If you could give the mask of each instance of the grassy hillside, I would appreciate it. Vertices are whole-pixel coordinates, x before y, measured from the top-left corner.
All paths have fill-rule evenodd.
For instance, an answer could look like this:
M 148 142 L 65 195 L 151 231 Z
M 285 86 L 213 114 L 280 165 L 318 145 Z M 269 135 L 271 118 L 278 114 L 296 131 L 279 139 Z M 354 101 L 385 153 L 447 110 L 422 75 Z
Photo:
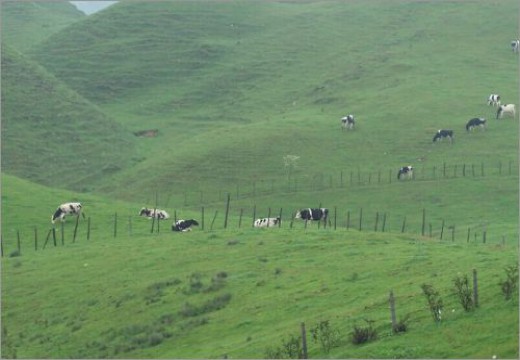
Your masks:
M 269 358 L 300 333 L 300 322 L 306 323 L 311 358 L 519 358 L 518 296 L 506 302 L 499 284 L 506 279 L 505 268 L 518 264 L 518 133 L 518 118 L 497 120 L 485 100 L 490 93 L 500 93 L 504 102 L 518 103 L 518 57 L 508 45 L 518 32 L 518 2 L 512 1 L 352 1 L 187 1 L 121 2 L 71 25 L 24 53 L 2 44 L 2 358 Z M 156 205 L 181 218 L 204 219 L 204 226 L 182 235 L 169 231 L 172 219 L 161 223 L 161 232 L 152 234 L 150 221 L 136 216 L 141 207 Z M 77 239 L 73 243 L 74 219 L 68 219 L 42 250 L 55 207 L 65 201 L 81 201 L 92 226 L 87 240 L 87 220 L 80 220 Z M 454 293 L 453 278 L 471 273 L 478 270 L 480 308 L 465 313 Z M 305 225 L 289 219 L 297 208 L 320 205 L 330 208 L 337 229 Z M 312 340 L 312 329 L 325 320 L 341 336 L 329 353 Z M 426 283 L 438 290 L 444 302 L 443 321 L 435 325 L 420 286 Z M 260 232 L 250 228 L 251 218 L 277 214 L 282 208 L 283 228 Z M 364 326 L 372 320 L 379 339 L 361 346 L 349 341 L 354 326 Z M 394 290 L 398 320 L 408 319 L 406 333 L 391 334 L 388 294 Z M 455 143 L 432 144 L 432 136 L 441 127 L 455 130 Z M 474 116 L 488 118 L 488 129 L 466 133 L 464 126 Z M 415 181 L 396 181 L 397 168 L 410 164 L 415 167 Z M 355 131 L 340 131 L 340 118 L 351 112 L 357 119 Z M 158 137 L 136 139 L 131 132 L 158 128 Z M 283 164 L 285 154 L 299 157 L 290 169 Z M 228 194 L 230 199 L 228 227 L 223 226 Z
M 14 46 L 20 51 L 24 52 L 33 46 L 55 33 L 65 28 L 69 25 L 83 18 L 84 14 L 67 1 L 36 1 L 32 2 L 28 1 L 14 1 L 5 0 L 0 3 L 1 9 L 1 29 L 2 43 L 6 42 Z
M 69 188 L 82 191 L 92 190 L 88 187 L 99 178 L 117 171 L 127 166 L 132 160 L 134 145 L 134 136 L 104 113 L 99 108 L 70 89 L 40 66 L 26 58 L 23 54 L 6 44 L 2 45 L 2 170 L 43 184 Z
M 182 2 L 122 3 L 74 25 L 54 36 L 31 52 L 32 56 L 72 88 L 93 101 L 133 131 L 151 128 L 160 129 L 158 138 L 144 140 L 140 165 L 109 179 L 97 190 L 123 197 L 153 187 L 162 192 L 198 186 L 217 191 L 224 185 L 257 178 L 278 179 L 285 177 L 282 159 L 287 154 L 300 156 L 299 175 L 312 177 L 318 174 L 361 167 L 375 171 L 421 162 L 434 166 L 447 160 L 461 164 L 478 160 L 495 163 L 501 158 L 518 162 L 517 121 L 494 121 L 495 110 L 485 104 L 490 92 L 499 92 L 505 102 L 514 102 L 518 97 L 517 57 L 509 50 L 509 41 L 516 35 L 518 4 L 514 1 L 504 1 L 497 5 L 486 2 L 348 2 L 210 2 Z M 475 115 L 489 118 L 489 133 L 471 135 L 465 134 L 464 124 Z M 435 131 L 441 127 L 455 130 L 456 146 L 432 146 L 431 140 Z M 354 113 L 359 129 L 349 134 L 339 132 L 339 118 L 346 113 Z M 141 177 L 144 171 L 153 172 L 153 177 Z
M 484 358 L 496 355 L 500 358 L 518 358 L 518 300 L 505 301 L 498 284 L 506 279 L 505 268 L 517 262 L 517 246 L 507 245 L 441 241 L 404 234 L 375 233 L 370 231 L 290 228 L 256 231 L 250 228 L 192 232 L 184 234 L 165 232 L 154 234 L 120 232 L 116 239 L 109 230 L 99 230 L 89 241 L 85 241 L 85 225 L 82 220 L 77 243 L 70 242 L 73 221 L 65 225 L 68 236 L 65 246 L 54 247 L 50 244 L 45 250 L 22 249 L 23 256 L 5 257 L 2 262 L 3 325 L 2 350 L 5 357 L 34 358 L 115 358 L 265 358 L 300 334 L 300 323 L 305 321 L 308 332 L 309 356 L 318 358 Z M 455 293 L 453 280 L 458 276 L 471 275 L 472 269 L 478 269 L 480 308 L 469 312 L 463 310 Z M 339 332 L 338 344 L 328 352 L 312 340 L 311 329 L 328 320 L 331 328 Z M 440 293 L 444 304 L 444 315 L 439 326 L 433 322 L 421 284 L 430 284 Z M 350 339 L 354 326 L 366 326 L 364 319 L 372 320 L 379 339 L 364 345 L 353 345 Z M 399 335 L 391 335 L 388 296 L 391 289 L 395 293 L 398 321 L 406 319 L 407 331 Z M 134 222 L 134 228 L 149 227 L 149 221 L 141 219 L 144 223 Z

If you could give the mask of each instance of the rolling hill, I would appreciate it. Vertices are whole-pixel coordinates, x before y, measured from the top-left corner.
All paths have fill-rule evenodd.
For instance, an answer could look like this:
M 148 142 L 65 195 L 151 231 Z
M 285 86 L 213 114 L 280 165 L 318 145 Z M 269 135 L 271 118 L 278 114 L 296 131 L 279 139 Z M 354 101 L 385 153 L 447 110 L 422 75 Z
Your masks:
M 301 322 L 306 322 L 310 358 L 519 358 L 518 295 L 506 300 L 501 287 L 508 270 L 518 264 L 519 135 L 518 118 L 495 119 L 496 109 L 485 104 L 489 93 L 500 93 L 504 102 L 519 103 L 519 58 L 508 45 L 518 34 L 518 1 L 435 1 L 195 1 L 123 1 L 89 17 L 65 16 L 71 23 L 20 48 L 26 33 L 2 31 L 2 358 L 255 358 L 296 357 L 282 353 L 299 340 Z M 142 206 L 164 208 L 175 218 L 198 218 L 202 225 L 190 233 L 171 233 L 171 218 L 154 232 L 149 221 L 136 215 Z M 480 308 L 463 311 L 453 281 L 478 270 Z M 54 241 L 49 217 L 61 202 L 82 201 L 87 220 L 80 219 L 76 239 L 74 218 L 56 227 Z M 291 221 L 295 209 L 325 205 L 331 210 L 331 227 Z M 421 287 L 430 283 L 444 301 L 443 320 L 435 324 Z M 326 323 L 340 335 L 337 344 L 327 351 L 313 336 L 313 330 Z M 377 340 L 360 345 L 351 343 L 354 328 L 371 324 L 378 333 Z M 398 319 L 407 325 L 405 333 L 391 333 L 388 297 L 391 289 L 395 293 Z M 252 229 L 251 219 L 282 212 L 281 229 Z M 432 137 L 439 128 L 454 129 L 455 143 L 432 143 Z M 465 124 L 472 117 L 487 117 L 488 128 L 466 133 Z M 411 164 L 415 169 L 414 181 L 396 181 L 397 168 Z M 356 130 L 342 132 L 339 119 L 350 112 L 356 117 Z M 134 132 L 156 130 L 153 137 L 135 137 Z M 23 20 L 24 6 L 8 21 Z M 47 7 L 36 12 L 46 21 Z M 284 165 L 287 154 L 296 160 Z
M 86 16 L 67 1 L 54 1 L 50 2 L 36 1 L 32 2 L 28 1 L 13 1 L 7 0 L 1 2 L 1 24 L 2 42 L 6 42 L 14 46 L 20 51 L 24 52 L 54 33 L 58 32 L 73 23 L 82 19 Z

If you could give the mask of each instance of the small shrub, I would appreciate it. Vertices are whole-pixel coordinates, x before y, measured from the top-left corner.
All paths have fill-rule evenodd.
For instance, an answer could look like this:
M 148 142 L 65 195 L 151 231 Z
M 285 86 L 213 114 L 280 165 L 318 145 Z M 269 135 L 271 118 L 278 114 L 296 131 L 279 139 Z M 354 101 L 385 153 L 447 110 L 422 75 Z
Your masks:
M 503 295 L 504 293 L 505 300 L 510 300 L 513 294 L 517 292 L 517 288 L 519 280 L 519 269 L 518 264 L 513 266 L 509 266 L 505 268 L 506 276 L 506 280 L 500 283 L 501 288 Z
M 372 327 L 372 323 L 373 321 L 368 320 L 364 320 L 368 323 L 368 326 L 364 327 L 359 327 L 355 324 L 352 334 L 352 343 L 356 345 L 365 343 L 377 339 L 377 331 Z
M 435 322 L 439 323 L 441 321 L 443 306 L 443 302 L 438 291 L 435 290 L 432 285 L 427 284 L 423 284 L 421 287 L 427 299 L 428 303 L 430 309 Z
M 325 353 L 329 353 L 332 348 L 339 345 L 340 335 L 338 330 L 331 327 L 329 321 L 325 320 L 326 321 L 321 321 L 313 328 L 311 330 L 312 337 L 315 343 L 320 343 L 322 349 Z
M 303 350 L 301 344 L 301 337 L 292 335 L 289 339 L 283 341 L 281 346 L 277 348 L 270 348 L 266 349 L 264 356 L 267 359 L 299 359 L 303 358 Z
M 474 302 L 472 296 L 472 292 L 469 284 L 468 275 L 459 275 L 453 280 L 455 287 L 455 291 L 459 298 L 461 304 L 465 311 L 471 311 L 474 307 Z
M 409 319 L 409 317 L 408 315 L 394 325 L 392 330 L 393 330 L 394 333 L 399 333 L 408 331 L 407 330 L 407 323 Z
M 9 255 L 9 257 L 17 257 L 21 256 L 21 252 L 17 250 L 12 251 Z

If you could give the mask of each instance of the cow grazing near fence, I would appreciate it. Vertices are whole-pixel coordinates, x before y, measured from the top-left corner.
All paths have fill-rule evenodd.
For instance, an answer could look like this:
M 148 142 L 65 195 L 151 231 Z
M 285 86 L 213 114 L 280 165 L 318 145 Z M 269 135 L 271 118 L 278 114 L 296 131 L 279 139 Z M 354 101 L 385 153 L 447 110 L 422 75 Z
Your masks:
M 405 166 L 400 168 L 398 172 L 397 178 L 398 180 L 405 179 L 413 179 L 413 168 L 410 164 L 409 166 Z
M 281 222 L 281 218 L 279 217 L 275 217 L 277 218 L 264 218 L 256 219 L 254 222 L 253 226 L 256 228 L 262 228 L 269 227 L 280 226 Z
M 520 40 L 516 39 L 516 40 L 511 41 L 511 47 L 513 52 L 518 53 L 519 51 L 520 44 Z
M 170 217 L 168 213 L 166 211 L 158 209 L 149 209 L 144 207 L 139 211 L 139 216 L 142 216 L 150 218 L 150 219 L 155 217 L 157 219 L 162 220 L 167 219 Z
M 198 226 L 199 224 L 196 220 L 192 219 L 184 220 L 181 219 L 172 224 L 172 231 L 183 232 L 191 231 L 192 230 L 191 226 Z
M 482 129 L 485 129 L 487 125 L 486 124 L 486 119 L 482 118 L 473 118 L 469 120 L 466 125 L 466 131 L 470 131 L 474 129 L 472 128 L 478 127 Z
M 447 139 L 452 143 L 454 139 L 453 134 L 453 130 L 439 129 L 433 138 L 433 142 L 442 141 L 440 140 Z
M 355 124 L 355 120 L 353 115 L 350 114 L 341 118 L 342 129 L 345 129 L 350 130 L 354 129 Z
M 487 101 L 488 105 L 499 106 L 501 105 L 500 95 L 498 94 L 490 94 Z
M 326 208 L 305 208 L 307 209 L 302 209 L 296 212 L 295 219 L 309 220 L 314 221 L 318 221 L 322 220 L 326 221 L 329 213 L 329 210 Z
M 506 104 L 499 106 L 496 116 L 497 119 L 501 118 L 500 119 L 507 115 L 513 117 L 514 119 L 516 113 L 515 106 L 514 104 Z
M 70 203 L 65 203 L 60 205 L 52 216 L 51 219 L 52 224 L 54 224 L 56 220 L 63 221 L 65 220 L 65 216 L 68 215 L 74 215 L 79 216 L 80 214 L 85 218 L 84 212 L 83 214 L 82 211 L 82 204 L 78 202 L 68 202 Z

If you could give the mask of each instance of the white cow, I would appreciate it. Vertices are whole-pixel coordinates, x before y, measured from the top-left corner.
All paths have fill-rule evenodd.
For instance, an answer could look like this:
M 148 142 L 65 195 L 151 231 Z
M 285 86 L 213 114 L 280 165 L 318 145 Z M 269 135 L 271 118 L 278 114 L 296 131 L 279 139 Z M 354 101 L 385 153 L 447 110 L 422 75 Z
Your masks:
M 502 118 L 506 115 L 510 116 L 514 118 L 516 113 L 514 104 L 504 104 L 506 105 L 502 105 L 498 108 L 496 117 L 497 119 Z
M 499 106 L 501 105 L 500 96 L 499 94 L 490 94 L 487 101 L 488 105 Z
M 51 222 L 54 224 L 56 220 L 63 221 L 66 215 L 74 215 L 78 216 L 81 214 L 85 219 L 85 215 L 81 212 L 82 208 L 82 204 L 78 202 L 68 202 L 70 203 L 65 203 L 60 205 L 55 212 L 51 218 Z
M 149 217 L 150 219 L 156 217 L 154 218 L 162 220 L 167 219 L 170 217 L 169 215 L 166 211 L 158 209 L 154 209 L 142 208 L 140 211 L 139 216 Z
M 279 225 L 281 222 L 280 216 L 275 218 L 264 218 L 256 219 L 254 222 L 254 226 L 255 228 L 259 228 L 279 226 Z

